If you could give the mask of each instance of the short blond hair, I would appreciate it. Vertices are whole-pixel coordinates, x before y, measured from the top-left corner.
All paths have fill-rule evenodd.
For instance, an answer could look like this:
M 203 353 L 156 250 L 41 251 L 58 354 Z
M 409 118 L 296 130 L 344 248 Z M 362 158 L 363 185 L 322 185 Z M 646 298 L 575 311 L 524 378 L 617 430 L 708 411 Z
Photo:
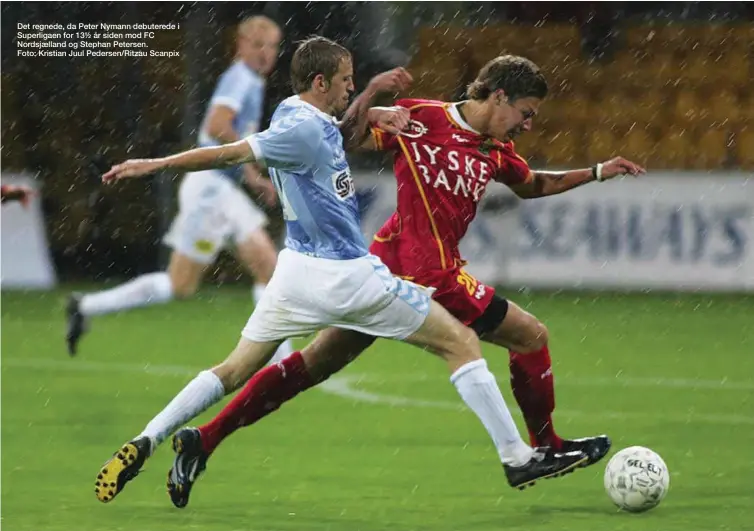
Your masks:
M 295 94 L 300 94 L 309 90 L 315 77 L 319 74 L 323 75 L 328 84 L 337 72 L 343 60 L 351 60 L 351 54 L 346 48 L 330 40 L 320 36 L 314 36 L 300 42 L 293 56 L 291 64 L 291 84 Z
M 238 37 L 248 35 L 260 30 L 275 30 L 280 33 L 282 33 L 278 24 L 268 17 L 261 15 L 257 15 L 255 16 L 247 17 L 240 22 L 238 26 Z

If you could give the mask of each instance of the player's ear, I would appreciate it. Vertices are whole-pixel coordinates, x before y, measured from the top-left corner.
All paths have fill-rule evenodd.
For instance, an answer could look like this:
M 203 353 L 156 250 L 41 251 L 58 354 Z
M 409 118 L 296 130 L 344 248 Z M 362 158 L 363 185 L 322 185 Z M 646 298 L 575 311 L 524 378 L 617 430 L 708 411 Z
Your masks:
M 324 93 L 329 89 L 329 84 L 325 78 L 324 74 L 317 74 L 312 81 L 312 87 L 315 92 Z
M 495 91 L 496 104 L 500 105 L 509 103 L 508 102 L 508 98 L 504 91 L 505 90 L 499 89 Z

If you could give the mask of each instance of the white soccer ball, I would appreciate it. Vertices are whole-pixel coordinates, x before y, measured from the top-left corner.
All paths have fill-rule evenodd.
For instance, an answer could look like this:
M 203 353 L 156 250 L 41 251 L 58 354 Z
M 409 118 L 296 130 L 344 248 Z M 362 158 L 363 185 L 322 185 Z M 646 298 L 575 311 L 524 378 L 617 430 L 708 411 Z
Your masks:
M 624 449 L 615 454 L 607 464 L 604 477 L 605 488 L 612 501 L 622 510 L 630 512 L 642 512 L 656 507 L 665 496 L 669 487 L 670 476 L 666 464 L 658 454 L 647 448 L 638 446 L 632 446 Z

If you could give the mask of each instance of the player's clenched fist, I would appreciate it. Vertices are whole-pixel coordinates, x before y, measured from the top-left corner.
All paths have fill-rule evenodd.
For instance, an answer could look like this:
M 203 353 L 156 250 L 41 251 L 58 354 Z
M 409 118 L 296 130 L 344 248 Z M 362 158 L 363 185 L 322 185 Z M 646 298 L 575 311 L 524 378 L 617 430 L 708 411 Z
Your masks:
M 646 173 L 645 169 L 637 164 L 619 156 L 612 159 L 602 164 L 600 170 L 600 180 L 610 179 L 614 177 L 629 174 L 635 176 L 641 175 Z
M 108 184 L 122 179 L 143 177 L 160 169 L 160 165 L 155 161 L 151 159 L 131 159 L 119 164 L 112 166 L 110 170 L 102 176 L 102 182 Z
M 390 107 L 377 107 L 370 109 L 369 116 L 369 120 L 380 129 L 392 135 L 397 135 L 407 127 L 410 119 L 410 111 L 404 107 L 396 106 Z
M 369 84 L 371 89 L 377 92 L 399 92 L 407 89 L 413 81 L 413 78 L 405 68 L 399 67 L 379 74 L 372 79 Z

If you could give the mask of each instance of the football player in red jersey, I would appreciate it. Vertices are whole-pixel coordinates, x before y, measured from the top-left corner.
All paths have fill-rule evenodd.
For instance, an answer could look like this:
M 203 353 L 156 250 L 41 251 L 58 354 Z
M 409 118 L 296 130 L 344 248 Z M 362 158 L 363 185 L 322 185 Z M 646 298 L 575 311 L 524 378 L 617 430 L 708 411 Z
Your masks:
M 509 349 L 513 393 L 523 413 L 533 446 L 549 446 L 559 451 L 584 451 L 589 457 L 587 465 L 597 462 L 609 452 L 610 440 L 604 435 L 572 440 L 560 438 L 554 430 L 551 417 L 555 404 L 547 328 L 534 316 L 496 294 L 494 288 L 481 283 L 464 270 L 458 246 L 477 211 L 477 207 L 490 181 L 502 182 L 524 199 L 558 194 L 593 181 L 601 181 L 621 175 L 640 175 L 646 170 L 620 157 L 585 169 L 560 172 L 533 171 L 515 151 L 512 138 L 529 130 L 548 89 L 545 79 L 536 65 L 523 57 L 502 56 L 488 62 L 468 89 L 469 100 L 455 103 L 407 99 L 396 102 L 410 112 L 409 126 L 398 136 L 374 128 L 366 147 L 394 151 L 394 170 L 398 183 L 397 210 L 378 232 L 370 251 L 381 258 L 392 273 L 436 290 L 432 297 L 478 334 L 480 339 Z M 303 390 L 310 388 L 341 369 L 374 342 L 375 338 L 352 331 L 332 328 L 322 332 L 304 350 L 258 372 L 216 418 L 199 428 L 183 428 L 173 438 L 177 456 L 171 474 L 181 478 L 182 500 L 187 503 L 191 486 L 218 444 L 239 427 L 252 424 Z

